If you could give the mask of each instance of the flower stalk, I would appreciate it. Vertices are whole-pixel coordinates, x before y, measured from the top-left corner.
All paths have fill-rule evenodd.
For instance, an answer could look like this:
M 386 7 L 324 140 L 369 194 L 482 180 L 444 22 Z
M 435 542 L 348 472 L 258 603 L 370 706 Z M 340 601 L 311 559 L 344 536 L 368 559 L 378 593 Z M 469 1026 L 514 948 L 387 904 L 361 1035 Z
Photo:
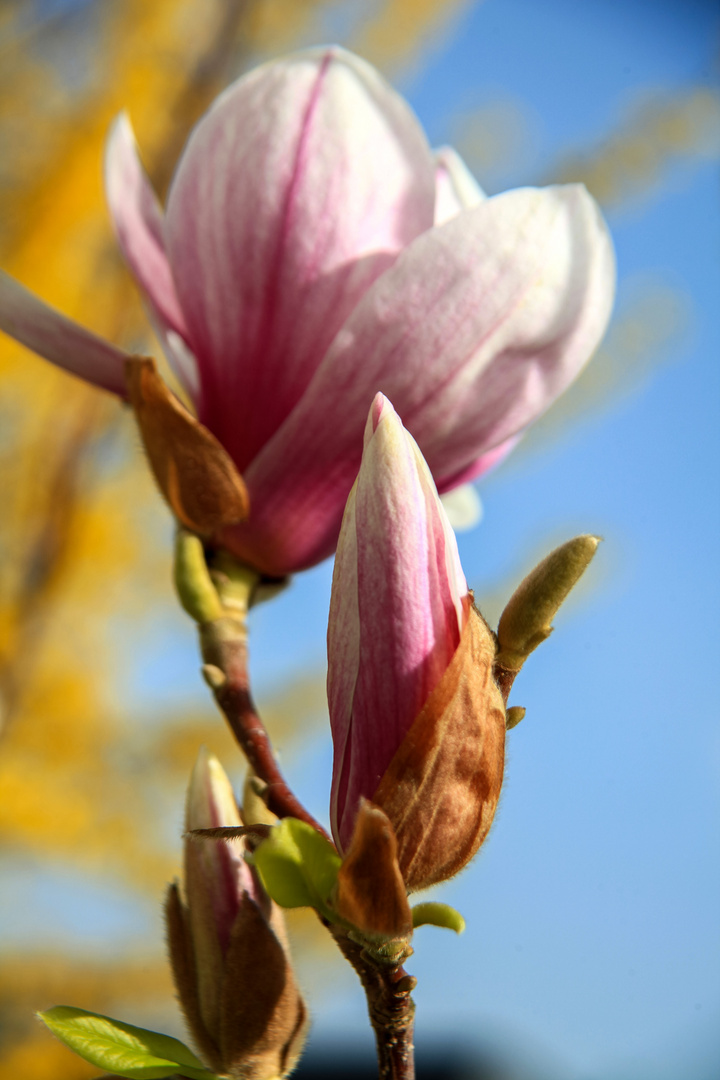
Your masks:
M 264 784 L 263 798 L 269 810 L 279 818 L 294 817 L 306 822 L 322 834 L 327 835 L 321 825 L 308 813 L 289 788 L 278 766 L 267 731 L 258 715 L 250 690 L 248 669 L 247 616 L 258 591 L 262 586 L 260 575 L 224 555 L 216 569 L 209 568 L 203 544 L 199 536 L 179 528 L 176 538 L 174 574 L 175 585 L 183 608 L 197 623 L 203 662 L 202 674 L 247 761 L 252 773 Z
M 243 752 L 252 771 L 265 785 L 263 797 L 269 810 L 279 818 L 294 817 L 309 824 L 326 837 L 326 831 L 298 800 L 287 784 L 278 765 L 268 733 L 259 716 L 252 697 L 249 684 L 247 634 L 246 624 L 234 615 L 224 615 L 199 626 L 200 646 L 204 662 L 203 675 L 238 744 Z
M 369 1019 L 375 1035 L 378 1060 L 378 1080 L 415 1080 L 414 1048 L 413 1040 L 415 1007 L 411 994 L 417 984 L 415 977 L 408 975 L 401 964 L 383 966 L 370 958 L 366 950 L 346 934 L 333 927 L 331 932 L 340 950 L 358 975 L 366 995 Z

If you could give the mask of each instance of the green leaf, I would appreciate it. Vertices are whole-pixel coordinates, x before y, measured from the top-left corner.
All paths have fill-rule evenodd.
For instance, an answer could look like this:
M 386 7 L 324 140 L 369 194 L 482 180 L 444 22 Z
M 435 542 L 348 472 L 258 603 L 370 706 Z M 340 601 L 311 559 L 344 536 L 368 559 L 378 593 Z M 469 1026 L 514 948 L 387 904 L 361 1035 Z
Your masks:
M 195 1080 L 215 1080 L 214 1074 L 207 1070 L 187 1046 L 178 1040 L 166 1035 L 150 1031 L 77 1008 L 66 1006 L 58 1006 L 37 1014 L 54 1035 L 85 1060 L 98 1067 L 124 1077 L 154 1080 L 177 1073 Z
M 425 902 L 412 907 L 413 923 L 414 928 L 428 924 L 452 930 L 459 934 L 465 930 L 465 921 L 458 911 L 446 904 L 437 902 Z
M 331 843 L 311 826 L 297 819 L 285 818 L 271 830 L 270 836 L 255 849 L 252 860 L 260 875 L 265 890 L 280 906 L 288 908 L 310 906 L 319 910 L 327 917 L 332 917 L 327 905 L 335 885 L 342 860 Z

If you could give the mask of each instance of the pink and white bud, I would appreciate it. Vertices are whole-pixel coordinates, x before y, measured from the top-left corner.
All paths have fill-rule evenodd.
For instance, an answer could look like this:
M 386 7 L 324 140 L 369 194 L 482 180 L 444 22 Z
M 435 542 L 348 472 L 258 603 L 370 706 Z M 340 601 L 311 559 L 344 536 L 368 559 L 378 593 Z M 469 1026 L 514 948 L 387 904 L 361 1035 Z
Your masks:
M 362 799 L 370 800 L 386 812 L 398 837 L 400 867 L 409 888 L 418 888 L 459 869 L 446 833 L 454 827 L 463 853 L 474 847 L 484 812 L 484 836 L 492 816 L 486 792 L 477 804 L 473 774 L 483 770 L 483 757 L 492 743 L 492 812 L 499 792 L 504 742 L 504 711 L 490 674 L 494 652 L 492 635 L 474 610 L 459 559 L 456 542 L 425 460 L 388 400 L 379 393 L 373 403 L 367 423 L 361 468 L 347 503 L 336 556 L 328 632 L 328 699 L 334 746 L 331 815 L 332 831 L 341 850 L 349 848 Z M 465 653 L 469 662 L 483 669 L 482 685 L 474 697 L 465 668 Z M 454 718 L 461 695 L 470 715 Z M 392 788 L 405 790 L 400 813 Z M 451 857 L 437 860 L 435 850 L 444 845 Z M 431 829 L 417 827 L 428 819 L 439 818 Z M 477 662 L 476 640 L 484 656 Z M 404 773 L 395 777 L 401 759 Z
M 180 159 L 163 213 L 140 163 L 129 121 L 123 115 L 111 129 L 106 156 L 106 188 L 118 242 L 141 289 L 155 329 L 204 426 L 214 435 L 242 474 L 250 498 L 249 519 L 221 527 L 214 539 L 260 571 L 278 576 L 310 566 L 334 551 L 347 495 L 360 466 L 360 437 L 368 409 L 378 390 L 389 396 L 420 447 L 441 493 L 484 473 L 575 378 L 598 344 L 608 320 L 614 291 L 614 259 L 607 230 L 596 204 L 581 185 L 517 190 L 486 199 L 457 154 L 447 149 L 434 156 L 411 109 L 369 64 L 338 47 L 307 50 L 261 66 L 225 90 L 196 127 Z M 123 355 L 0 277 L 0 327 L 57 364 L 123 395 Z
M 169 950 L 178 996 L 189 1027 L 202 1056 L 213 1071 L 250 1080 L 269 1080 L 289 1072 L 300 1053 L 307 1025 L 307 1014 L 292 974 L 281 912 L 265 893 L 257 877 L 244 858 L 245 842 L 202 839 L 188 835 L 185 841 L 184 875 L 185 901 L 176 884 L 169 889 L 166 905 Z M 195 830 L 243 825 L 229 780 L 216 757 L 202 748 L 193 771 L 187 797 L 186 830 L 189 835 Z

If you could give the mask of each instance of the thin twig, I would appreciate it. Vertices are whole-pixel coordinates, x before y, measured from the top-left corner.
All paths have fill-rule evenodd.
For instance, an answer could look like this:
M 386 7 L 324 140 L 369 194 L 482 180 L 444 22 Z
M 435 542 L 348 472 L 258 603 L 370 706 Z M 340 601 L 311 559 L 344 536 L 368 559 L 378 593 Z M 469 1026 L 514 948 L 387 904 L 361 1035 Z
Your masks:
M 263 796 L 269 809 L 280 818 L 292 817 L 305 821 L 329 840 L 327 832 L 302 805 L 288 786 L 278 766 L 267 731 L 258 715 L 250 692 L 247 665 L 247 648 L 244 625 L 230 616 L 204 625 L 200 630 L 202 654 L 206 665 L 204 672 L 218 705 L 225 716 L 236 740 L 243 751 L 252 770 L 267 786 Z
M 277 765 L 268 734 L 254 706 L 249 687 L 246 626 L 243 621 L 232 616 L 226 616 L 199 627 L 205 678 L 252 770 L 267 786 L 263 796 L 270 810 L 280 818 L 293 817 L 304 821 L 329 839 L 325 830 L 308 812 L 289 788 Z M 325 923 L 343 954 L 357 972 L 366 994 L 370 1019 L 376 1038 L 380 1080 L 414 1080 L 413 1030 L 414 1006 L 410 995 L 417 981 L 407 974 L 400 964 L 374 958 L 362 945 L 352 940 L 342 928 Z

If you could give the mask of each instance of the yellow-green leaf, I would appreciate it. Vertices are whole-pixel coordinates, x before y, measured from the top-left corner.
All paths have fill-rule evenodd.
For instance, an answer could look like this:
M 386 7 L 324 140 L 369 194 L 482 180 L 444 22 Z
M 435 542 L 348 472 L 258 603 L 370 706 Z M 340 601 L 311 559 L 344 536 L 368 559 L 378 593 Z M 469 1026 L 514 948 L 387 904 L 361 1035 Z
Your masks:
M 85 1060 L 98 1067 L 120 1076 L 142 1080 L 155 1080 L 178 1073 L 193 1080 L 214 1080 L 214 1075 L 206 1069 L 189 1048 L 177 1039 L 128 1024 L 97 1014 L 69 1006 L 57 1006 L 37 1015 L 54 1035 Z
M 327 903 L 335 885 L 342 860 L 331 843 L 309 825 L 297 819 L 287 818 L 271 829 L 270 836 L 255 849 L 252 858 L 267 892 L 280 906 L 288 908 L 310 906 L 328 914 Z

